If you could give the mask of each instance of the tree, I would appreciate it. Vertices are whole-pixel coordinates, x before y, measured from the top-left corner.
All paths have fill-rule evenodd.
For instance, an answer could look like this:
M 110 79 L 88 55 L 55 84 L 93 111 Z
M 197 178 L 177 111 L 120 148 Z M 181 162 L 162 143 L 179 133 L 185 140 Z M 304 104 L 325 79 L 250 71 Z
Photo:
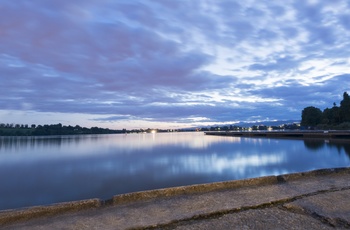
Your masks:
M 344 92 L 343 95 L 343 99 L 340 103 L 340 112 L 341 122 L 350 122 L 350 98 L 347 92 Z
M 302 112 L 302 116 L 301 125 L 304 126 L 315 126 L 321 123 L 322 119 L 322 111 L 318 108 L 311 106 L 304 108 Z
M 340 108 L 334 105 L 331 109 L 327 108 L 323 111 L 322 118 L 322 124 L 332 125 L 336 125 L 340 123 L 341 118 L 340 117 Z

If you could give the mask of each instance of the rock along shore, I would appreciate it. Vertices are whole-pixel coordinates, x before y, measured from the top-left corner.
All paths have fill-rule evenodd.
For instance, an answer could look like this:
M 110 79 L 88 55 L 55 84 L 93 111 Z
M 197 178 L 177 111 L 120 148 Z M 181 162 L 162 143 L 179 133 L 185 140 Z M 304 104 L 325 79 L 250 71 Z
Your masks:
M 21 209 L 0 211 L 0 229 L 319 229 L 350 228 L 350 168 L 339 168 L 318 170 L 302 173 L 298 173 L 241 180 L 146 191 L 115 196 L 107 201 L 95 199 Z

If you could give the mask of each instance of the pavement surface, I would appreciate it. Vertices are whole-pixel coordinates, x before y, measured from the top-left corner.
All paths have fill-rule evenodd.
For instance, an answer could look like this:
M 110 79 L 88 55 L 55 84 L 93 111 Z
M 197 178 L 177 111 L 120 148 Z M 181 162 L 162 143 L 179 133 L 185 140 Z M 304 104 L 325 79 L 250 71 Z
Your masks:
M 36 207 L 25 209 L 0 211 L 0 229 L 350 229 L 350 168 L 338 168 L 291 174 L 209 184 L 173 188 L 134 193 L 116 196 L 107 202 L 103 202 L 97 199 L 59 204 L 43 207 Z

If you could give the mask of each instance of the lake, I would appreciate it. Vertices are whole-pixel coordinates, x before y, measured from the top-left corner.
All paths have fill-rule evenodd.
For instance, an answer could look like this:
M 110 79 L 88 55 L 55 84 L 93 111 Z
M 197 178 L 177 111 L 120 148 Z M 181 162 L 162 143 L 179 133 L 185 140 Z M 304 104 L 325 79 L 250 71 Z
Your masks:
M 313 170 L 324 168 L 350 167 L 350 142 L 331 142 L 323 140 L 297 140 L 212 136 L 208 136 L 201 132 L 184 132 L 180 133 L 128 134 L 57 136 L 33 137 L 0 137 L 0 210 L 94 198 L 109 199 L 118 194 L 161 188 L 249 178 Z

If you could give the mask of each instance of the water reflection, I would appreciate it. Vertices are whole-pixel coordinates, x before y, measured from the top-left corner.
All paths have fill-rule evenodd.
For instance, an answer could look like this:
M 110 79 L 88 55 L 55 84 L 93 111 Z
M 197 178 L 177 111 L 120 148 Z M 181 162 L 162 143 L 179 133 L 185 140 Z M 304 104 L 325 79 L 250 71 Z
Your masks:
M 15 136 L 7 137 L 0 137 L 0 153 L 4 154 L 5 153 L 20 153 L 22 154 L 26 152 L 31 152 L 31 150 L 50 149 L 50 150 L 55 149 L 60 149 L 62 145 L 65 146 L 79 146 L 80 142 L 83 141 L 92 143 L 96 142 L 98 138 L 104 138 L 104 135 L 74 135 L 70 136 L 68 135 L 66 136 L 41 136 L 19 137 L 13 137 Z
M 107 199 L 117 194 L 143 190 L 219 181 L 239 179 L 332 167 L 345 167 L 350 165 L 349 145 L 344 143 L 313 142 L 298 140 L 206 136 L 202 133 L 160 133 L 154 134 L 61 136 L 51 137 L 14 137 L 0 138 L 0 180 L 2 184 L 0 188 L 0 209 L 4 209 L 66 201 L 93 198 Z
M 316 151 L 320 149 L 324 148 L 325 145 L 325 141 L 323 140 L 304 140 L 304 144 L 308 149 Z
M 325 140 L 312 139 L 308 140 L 304 140 L 304 144 L 306 148 L 316 151 L 324 148 L 337 149 L 337 152 L 341 154 L 343 150 L 349 157 L 350 159 L 350 143 L 349 141 L 331 140 Z
M 222 174 L 228 171 L 232 173 L 239 173 L 240 175 L 245 174 L 248 168 L 253 167 L 259 167 L 269 165 L 277 164 L 282 162 L 286 159 L 281 155 L 274 154 L 259 156 L 261 155 L 250 155 L 252 156 L 237 155 L 233 157 L 224 156 L 217 154 L 212 154 L 214 155 L 204 157 L 198 156 L 184 156 L 180 158 L 179 167 L 183 167 L 187 171 L 194 173 L 202 173 L 204 172 L 210 174 Z

